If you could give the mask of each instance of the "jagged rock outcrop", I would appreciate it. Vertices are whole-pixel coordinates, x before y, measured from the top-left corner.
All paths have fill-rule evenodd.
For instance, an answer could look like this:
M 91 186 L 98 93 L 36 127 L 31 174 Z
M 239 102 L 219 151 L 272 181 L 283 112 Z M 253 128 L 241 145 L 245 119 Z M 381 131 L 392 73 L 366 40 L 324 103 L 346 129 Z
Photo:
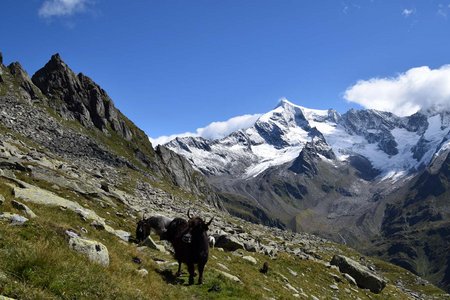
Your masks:
M 158 181 L 162 180 L 196 195 L 220 206 L 218 198 L 202 177 L 182 158 L 168 150 L 162 155 L 156 154 L 146 134 L 137 127 L 118 110 L 105 91 L 88 77 L 81 73 L 76 75 L 56 53 L 45 66 L 34 74 L 31 80 L 18 62 L 7 67 L 1 66 L 0 69 L 4 83 L 0 83 L 0 95 L 2 95 L 2 110 L 0 114 L 0 120 L 8 127 L 23 134 L 48 148 L 52 152 L 73 159 L 89 161 L 91 165 L 102 164 L 115 167 L 121 166 L 137 170 Z M 87 129 L 87 133 L 61 123 L 60 119 L 48 115 L 48 106 L 65 119 L 77 121 Z M 12 168 L 19 168 L 20 164 L 11 164 L 13 160 L 6 160 Z
M 105 133 L 108 133 L 108 127 L 125 139 L 130 141 L 134 135 L 121 114 L 115 107 L 109 96 L 93 81 L 88 77 L 81 73 L 77 75 L 63 62 L 59 54 L 54 54 L 46 65 L 35 73 L 32 77 L 33 82 L 47 97 L 50 101 L 50 105 L 58 111 L 63 116 L 67 119 L 77 119 L 83 126 L 88 127 L 94 126 Z

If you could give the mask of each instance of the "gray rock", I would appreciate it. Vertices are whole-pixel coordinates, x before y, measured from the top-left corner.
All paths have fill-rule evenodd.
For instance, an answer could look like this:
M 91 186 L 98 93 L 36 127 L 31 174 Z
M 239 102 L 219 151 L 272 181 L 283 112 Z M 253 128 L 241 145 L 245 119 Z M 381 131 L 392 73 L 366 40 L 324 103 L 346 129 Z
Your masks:
M 287 288 L 297 294 L 300 292 L 290 284 L 288 282 L 286 285 L 286 289 Z
M 0 205 L 2 205 L 5 201 L 5 199 L 3 195 L 0 195 Z
M 27 206 L 26 205 L 14 200 L 12 200 L 11 203 L 13 207 L 17 209 L 26 213 L 26 214 L 29 218 L 33 218 L 37 217 L 35 213 Z
M 347 281 L 353 285 L 357 285 L 357 284 L 354 278 L 348 274 L 346 273 L 344 273 L 344 277 L 348 280 Z
M 109 265 L 109 253 L 105 245 L 99 242 L 79 237 L 72 232 L 65 232 L 69 237 L 69 246 L 71 249 L 81 253 L 88 257 L 89 260 L 95 263 L 97 263 L 105 267 Z
M 278 253 L 277 249 L 273 247 L 264 245 L 261 245 L 260 248 L 260 252 L 271 257 L 276 257 Z
M 240 249 L 244 249 L 244 245 L 238 239 L 233 236 L 229 235 L 221 235 L 216 239 L 216 243 L 215 246 L 219 248 L 222 248 L 227 251 L 234 251 Z
M 254 257 L 250 256 L 244 256 L 241 258 L 255 265 L 257 264 L 257 261 Z
M 382 278 L 375 274 L 366 267 L 351 259 L 347 257 L 340 255 L 335 255 L 332 259 L 330 263 L 334 265 L 338 266 L 341 273 L 346 273 L 353 277 L 359 287 L 368 289 L 374 293 L 379 293 L 383 290 L 386 285 L 386 281 Z
M 150 236 L 148 236 L 142 243 L 142 245 L 144 245 L 152 249 L 157 250 L 161 252 L 167 253 L 165 252 L 167 252 L 164 246 L 156 244 Z
M 241 281 L 238 277 L 223 271 L 216 269 L 214 269 L 215 271 L 219 273 L 227 279 L 228 279 L 237 283 L 241 283 Z
M 16 226 L 20 226 L 24 224 L 24 223 L 28 221 L 28 219 L 22 216 L 15 214 L 7 212 L 2 212 L 4 213 L 0 213 L 0 220 L 4 220 L 9 221 L 11 225 Z
M 138 270 L 137 271 L 138 275 L 140 275 L 142 277 L 146 277 L 148 274 L 149 273 L 146 269 L 142 268 Z
M 287 268 L 288 271 L 292 276 L 297 277 L 298 275 L 298 273 L 289 268 Z
M 97 221 L 99 220 L 94 220 L 90 225 L 99 230 L 105 230 L 105 223 L 101 222 Z
M 248 241 L 244 242 L 244 247 L 246 251 L 251 252 L 256 252 L 257 250 L 257 244 L 255 242 L 251 241 Z
M 329 286 L 332 290 L 339 290 L 339 287 L 337 285 L 334 284 Z
M 20 171 L 27 172 L 31 171 L 31 169 L 22 164 L 22 163 L 18 158 L 12 157 L 8 159 L 0 158 L 0 169 L 4 169 L 15 170 Z

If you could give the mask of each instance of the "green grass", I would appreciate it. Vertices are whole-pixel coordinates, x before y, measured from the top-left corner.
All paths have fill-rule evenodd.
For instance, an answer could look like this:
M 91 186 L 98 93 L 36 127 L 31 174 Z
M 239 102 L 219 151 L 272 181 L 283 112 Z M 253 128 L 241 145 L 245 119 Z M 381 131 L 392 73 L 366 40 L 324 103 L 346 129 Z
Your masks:
M 176 280 L 173 276 L 178 266 L 172 266 L 165 271 L 154 260 L 174 261 L 169 255 L 149 249 L 139 251 L 135 245 L 122 242 L 114 236 L 104 231 L 95 229 L 73 212 L 56 208 L 29 204 L 28 206 L 39 216 L 20 228 L 0 223 L 0 269 L 7 277 L 0 276 L 0 294 L 19 299 L 209 299 L 261 299 L 269 297 L 280 299 L 291 299 L 293 292 L 286 289 L 285 277 L 297 289 L 302 289 L 306 294 L 328 299 L 332 297 L 343 299 L 370 299 L 407 299 L 406 295 L 390 283 L 380 296 L 351 286 L 344 280 L 337 284 L 330 273 L 340 276 L 338 272 L 326 267 L 322 264 L 281 253 L 275 261 L 263 255 L 242 252 L 246 255 L 252 255 L 258 260 L 258 264 L 254 265 L 231 253 L 212 250 L 206 269 L 203 285 L 187 286 L 188 277 L 186 273 Z M 64 231 L 70 229 L 80 233 L 82 226 L 89 231 L 85 236 L 103 243 L 108 248 L 110 256 L 110 266 L 105 268 L 90 262 L 83 256 L 69 249 Z M 119 217 L 112 212 L 125 209 L 118 203 L 116 208 L 98 206 L 95 200 L 86 198 L 65 190 L 53 191 L 69 199 L 88 206 L 102 216 L 116 229 L 133 230 L 135 220 Z M 443 292 L 433 286 L 416 286 L 413 275 L 402 269 L 374 259 L 376 266 L 391 282 L 400 276 L 407 287 L 431 295 L 438 295 Z M 6 199 L 0 210 L 19 213 L 9 204 L 14 197 L 11 189 L 3 178 L 0 184 L 0 192 Z M 226 279 L 213 269 L 221 270 L 219 263 L 226 265 L 230 271 L 225 271 L 239 277 L 243 283 L 235 283 Z M 345 247 L 330 243 L 323 248 L 330 248 L 349 256 L 358 256 L 359 254 Z M 142 261 L 142 266 L 149 271 L 148 277 L 142 277 L 137 274 L 138 265 L 132 261 L 133 257 L 139 257 Z M 259 269 L 264 261 L 269 261 L 270 270 L 267 275 L 260 274 Z M 45 182 L 27 180 L 31 183 L 50 189 Z M 331 259 L 331 252 L 320 253 L 325 260 Z M 333 291 L 328 287 L 332 284 L 338 285 L 340 291 Z M 297 277 L 288 272 L 288 268 L 298 273 Z M 214 286 L 220 291 L 209 291 Z

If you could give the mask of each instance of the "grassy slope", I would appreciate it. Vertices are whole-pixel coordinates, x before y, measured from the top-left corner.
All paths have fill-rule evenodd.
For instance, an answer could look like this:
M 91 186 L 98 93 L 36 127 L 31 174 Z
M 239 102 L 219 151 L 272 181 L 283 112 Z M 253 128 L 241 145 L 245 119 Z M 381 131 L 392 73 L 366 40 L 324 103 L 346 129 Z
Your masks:
M 405 295 L 391 284 L 379 295 L 351 287 L 347 282 L 336 283 L 340 288 L 337 293 L 328 287 L 335 282 L 330 273 L 338 274 L 338 272 L 327 268 L 322 264 L 298 258 L 282 253 L 277 260 L 269 261 L 271 270 L 267 276 L 258 272 L 260 265 L 269 258 L 259 254 L 252 254 L 259 262 L 257 266 L 253 265 L 230 253 L 213 250 L 206 271 L 204 285 L 186 286 L 187 278 L 186 274 L 179 280 L 175 280 L 171 274 L 175 273 L 176 266 L 171 266 L 168 272 L 161 272 L 160 267 L 155 260 L 171 260 L 171 256 L 149 249 L 140 252 L 135 245 L 122 242 L 112 235 L 92 228 L 76 214 L 56 208 L 28 205 L 39 216 L 22 227 L 13 227 L 0 222 L 0 270 L 5 276 L 0 276 L 0 294 L 21 299 L 91 299 L 96 298 L 113 299 L 156 299 L 160 298 L 179 299 L 259 299 L 266 297 L 275 297 L 281 299 L 287 299 L 292 297 L 293 292 L 286 289 L 283 276 L 287 278 L 292 286 L 303 289 L 306 294 L 329 298 L 335 296 L 344 299 L 359 297 L 366 300 L 369 296 L 374 299 L 407 299 Z M 69 250 L 64 231 L 70 228 L 80 233 L 82 226 L 88 230 L 86 236 L 104 243 L 109 250 L 111 263 L 107 269 L 89 262 L 85 257 Z M 101 216 L 106 218 L 113 228 L 133 231 L 135 221 L 131 218 L 117 217 L 113 211 L 126 211 L 119 202 L 116 209 L 101 207 L 93 201 L 65 190 L 52 191 L 93 209 Z M 424 291 L 428 294 L 441 294 L 440 290 L 430 285 L 418 286 L 413 276 L 404 270 L 379 261 L 375 261 L 378 268 L 389 271 L 384 275 L 392 281 L 402 278 L 407 286 Z M 0 182 L 0 193 L 6 197 L 5 203 L 0 207 L 1 211 L 19 212 L 11 207 L 10 202 L 14 197 L 5 179 Z M 230 272 L 242 280 L 243 284 L 234 284 L 212 269 L 221 269 L 217 262 L 221 262 L 230 268 Z M 143 261 L 142 266 L 149 271 L 148 277 L 140 277 L 136 271 L 139 266 L 132 261 L 132 257 L 139 257 Z M 358 254 L 342 246 L 341 252 L 354 257 Z M 32 182 L 46 189 L 51 189 L 46 182 Z M 220 292 L 207 292 L 214 285 L 220 286 Z M 296 278 L 287 271 L 288 267 L 299 274 Z M 331 259 L 331 253 L 322 254 L 326 260 Z

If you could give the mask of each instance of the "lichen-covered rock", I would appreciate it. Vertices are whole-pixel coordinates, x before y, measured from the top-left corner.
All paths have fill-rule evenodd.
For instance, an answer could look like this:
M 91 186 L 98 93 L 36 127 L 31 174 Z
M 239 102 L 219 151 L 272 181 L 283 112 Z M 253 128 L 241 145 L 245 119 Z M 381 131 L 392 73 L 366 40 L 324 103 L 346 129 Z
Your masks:
M 257 264 L 257 261 L 254 257 L 250 256 L 244 256 L 241 258 L 255 265 Z
M 72 232 L 69 231 L 65 233 L 69 236 L 69 246 L 71 249 L 81 253 L 88 257 L 90 261 L 94 262 L 106 267 L 109 265 L 109 254 L 108 250 L 105 245 L 99 242 L 92 240 L 82 238 L 78 236 Z
M 219 273 L 224 277 L 227 279 L 237 283 L 241 283 L 241 281 L 237 276 L 227 273 L 227 272 L 216 269 L 214 270 Z
M 386 285 L 386 281 L 382 278 L 370 271 L 369 269 L 355 261 L 347 257 L 340 255 L 335 255 L 332 259 L 330 263 L 337 266 L 341 273 L 346 273 L 353 277 L 359 287 L 363 288 L 368 289 L 374 293 L 379 293 L 383 290 Z
M 29 218 L 33 218 L 37 217 L 35 213 L 27 206 L 26 205 L 14 200 L 12 200 L 11 203 L 13 207 L 17 209 L 26 213 L 26 214 Z
M 20 215 L 7 212 L 2 212 L 4 213 L 0 213 L 0 220 L 4 220 L 10 222 L 10 224 L 14 226 L 18 226 L 22 225 L 28 221 L 28 219 Z

